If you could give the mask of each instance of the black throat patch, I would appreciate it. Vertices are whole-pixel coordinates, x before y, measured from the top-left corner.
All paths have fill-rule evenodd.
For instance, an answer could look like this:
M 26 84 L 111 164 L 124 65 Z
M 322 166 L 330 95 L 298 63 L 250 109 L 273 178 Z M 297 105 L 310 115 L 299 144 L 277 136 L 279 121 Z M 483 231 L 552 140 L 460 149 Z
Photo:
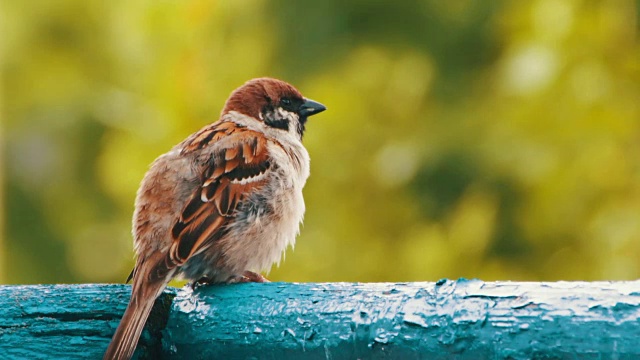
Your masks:
M 301 140 L 304 134 L 307 118 L 306 117 L 300 117 L 297 127 L 297 132 L 299 133 Z
M 264 122 L 269 126 L 275 128 L 287 131 L 289 130 L 290 123 L 294 120 L 285 116 L 286 113 L 281 109 L 278 110 L 270 107 L 265 107 L 262 112 Z

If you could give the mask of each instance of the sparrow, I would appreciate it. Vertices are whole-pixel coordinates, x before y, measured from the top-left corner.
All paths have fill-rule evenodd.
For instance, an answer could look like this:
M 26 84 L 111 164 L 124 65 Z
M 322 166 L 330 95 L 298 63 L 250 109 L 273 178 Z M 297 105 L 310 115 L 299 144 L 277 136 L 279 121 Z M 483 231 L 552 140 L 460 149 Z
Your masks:
M 271 78 L 258 78 L 249 81 L 232 92 L 225 104 L 218 121 L 208 125 L 193 134 L 154 161 L 142 181 L 136 196 L 132 231 L 137 259 L 129 279 L 133 278 L 131 298 L 120 323 L 105 354 L 103 359 L 131 359 L 155 300 L 174 277 L 189 281 L 209 283 L 262 282 L 269 281 L 259 274 L 279 262 L 287 247 L 294 244 L 305 210 L 302 190 L 310 172 L 310 157 L 302 142 L 308 117 L 326 110 L 324 105 L 306 98 L 293 86 L 283 81 Z

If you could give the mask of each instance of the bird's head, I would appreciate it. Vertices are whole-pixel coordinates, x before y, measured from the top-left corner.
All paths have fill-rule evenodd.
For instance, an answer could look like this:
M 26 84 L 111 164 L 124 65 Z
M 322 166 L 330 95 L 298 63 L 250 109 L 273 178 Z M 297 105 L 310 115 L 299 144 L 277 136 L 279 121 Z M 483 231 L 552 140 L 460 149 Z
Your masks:
M 249 81 L 232 92 L 223 109 L 222 115 L 235 111 L 251 117 L 266 124 L 267 126 L 289 132 L 294 130 L 301 138 L 304 132 L 306 122 L 308 117 L 326 110 L 325 106 L 315 101 L 306 98 L 293 86 L 283 81 L 271 78 L 257 78 Z

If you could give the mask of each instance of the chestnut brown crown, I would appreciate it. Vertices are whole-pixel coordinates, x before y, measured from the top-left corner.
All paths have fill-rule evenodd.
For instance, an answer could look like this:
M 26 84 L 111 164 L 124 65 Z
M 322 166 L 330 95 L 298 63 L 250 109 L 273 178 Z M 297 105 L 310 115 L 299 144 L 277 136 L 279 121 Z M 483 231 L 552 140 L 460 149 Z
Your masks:
M 250 80 L 232 92 L 223 109 L 222 115 L 235 111 L 262 121 L 272 127 L 288 131 L 292 126 L 296 128 L 301 137 L 308 117 L 326 110 L 324 105 L 306 98 L 293 86 L 283 81 L 277 79 L 264 77 Z

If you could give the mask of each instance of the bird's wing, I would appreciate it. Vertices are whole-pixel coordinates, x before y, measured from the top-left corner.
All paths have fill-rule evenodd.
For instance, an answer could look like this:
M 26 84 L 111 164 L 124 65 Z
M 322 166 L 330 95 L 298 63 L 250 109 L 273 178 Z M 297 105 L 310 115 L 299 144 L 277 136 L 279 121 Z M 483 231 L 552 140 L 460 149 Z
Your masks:
M 182 154 L 186 156 L 192 153 L 208 153 L 201 176 L 201 184 L 195 190 L 172 229 L 173 242 L 167 257 L 169 268 L 184 264 L 190 257 L 204 250 L 225 234 L 229 222 L 235 215 L 236 208 L 246 195 L 266 184 L 266 174 L 271 170 L 267 145 L 268 140 L 258 132 L 246 128 L 231 122 L 222 122 L 203 129 L 186 141 L 182 149 Z M 211 152 L 206 152 L 207 147 L 213 147 Z

